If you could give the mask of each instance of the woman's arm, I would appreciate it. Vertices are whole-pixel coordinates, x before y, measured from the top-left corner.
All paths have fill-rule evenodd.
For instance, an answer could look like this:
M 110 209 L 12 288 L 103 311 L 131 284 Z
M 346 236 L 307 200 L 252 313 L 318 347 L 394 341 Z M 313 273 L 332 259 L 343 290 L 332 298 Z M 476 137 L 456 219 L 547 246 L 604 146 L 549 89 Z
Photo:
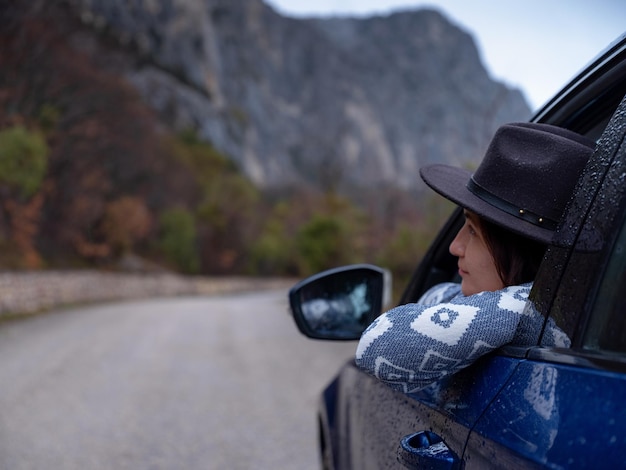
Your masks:
M 513 286 L 494 292 L 484 292 L 466 297 L 460 294 L 442 303 L 410 304 L 397 307 L 382 315 L 363 333 L 356 352 L 356 363 L 361 369 L 385 382 L 394 388 L 406 392 L 416 391 L 445 376 L 456 372 L 467 366 L 481 356 L 509 342 L 513 338 L 531 286 L 527 284 L 522 286 Z

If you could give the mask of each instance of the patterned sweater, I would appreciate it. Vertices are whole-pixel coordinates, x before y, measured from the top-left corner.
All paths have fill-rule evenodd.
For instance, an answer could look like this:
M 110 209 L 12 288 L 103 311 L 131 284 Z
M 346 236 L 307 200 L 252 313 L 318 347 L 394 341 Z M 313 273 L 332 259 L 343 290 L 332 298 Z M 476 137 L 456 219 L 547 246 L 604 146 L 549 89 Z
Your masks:
M 460 284 L 444 283 L 431 288 L 417 303 L 399 306 L 378 317 L 362 335 L 356 351 L 356 363 L 361 369 L 385 382 L 393 388 L 408 393 L 416 391 L 466 367 L 483 355 L 508 343 L 516 343 L 515 338 L 528 336 L 528 332 L 519 332 L 518 327 L 522 325 L 526 327 L 543 323 L 541 315 L 529 313 L 525 306 L 532 284 L 512 286 L 493 292 L 483 292 L 465 297 L 461 292 Z M 567 347 L 568 340 L 552 325 L 548 329 L 554 342 Z

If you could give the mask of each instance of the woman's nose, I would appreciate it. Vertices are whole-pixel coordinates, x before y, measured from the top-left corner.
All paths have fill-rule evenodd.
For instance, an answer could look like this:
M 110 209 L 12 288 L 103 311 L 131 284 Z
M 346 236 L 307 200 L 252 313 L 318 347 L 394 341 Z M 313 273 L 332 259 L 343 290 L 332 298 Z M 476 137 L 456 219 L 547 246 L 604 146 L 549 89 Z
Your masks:
M 461 239 L 461 233 L 463 229 L 460 229 L 453 241 L 451 243 L 449 247 L 449 252 L 454 256 L 460 257 L 463 256 L 464 252 L 464 244 L 462 240 Z

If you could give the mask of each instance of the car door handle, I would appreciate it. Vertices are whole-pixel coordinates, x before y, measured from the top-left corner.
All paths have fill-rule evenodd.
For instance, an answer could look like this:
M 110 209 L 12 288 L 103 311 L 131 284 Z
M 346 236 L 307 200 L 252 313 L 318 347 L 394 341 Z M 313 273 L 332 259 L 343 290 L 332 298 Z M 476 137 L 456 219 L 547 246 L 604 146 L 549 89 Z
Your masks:
M 398 450 L 397 460 L 408 468 L 412 469 L 435 470 L 455 470 L 460 468 L 460 460 L 453 451 L 450 450 L 441 437 L 430 431 L 423 431 L 408 435 L 402 438 Z

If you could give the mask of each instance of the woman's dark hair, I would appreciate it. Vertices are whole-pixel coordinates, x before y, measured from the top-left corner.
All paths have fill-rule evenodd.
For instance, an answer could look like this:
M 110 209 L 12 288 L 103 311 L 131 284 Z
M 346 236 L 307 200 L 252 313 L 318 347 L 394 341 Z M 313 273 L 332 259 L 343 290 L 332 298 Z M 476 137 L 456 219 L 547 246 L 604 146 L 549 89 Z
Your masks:
M 545 252 L 547 246 L 542 243 L 531 240 L 502 227 L 480 218 L 481 230 L 488 248 L 494 260 L 497 271 L 502 281 L 505 286 L 517 285 L 533 281 L 536 275 Z

